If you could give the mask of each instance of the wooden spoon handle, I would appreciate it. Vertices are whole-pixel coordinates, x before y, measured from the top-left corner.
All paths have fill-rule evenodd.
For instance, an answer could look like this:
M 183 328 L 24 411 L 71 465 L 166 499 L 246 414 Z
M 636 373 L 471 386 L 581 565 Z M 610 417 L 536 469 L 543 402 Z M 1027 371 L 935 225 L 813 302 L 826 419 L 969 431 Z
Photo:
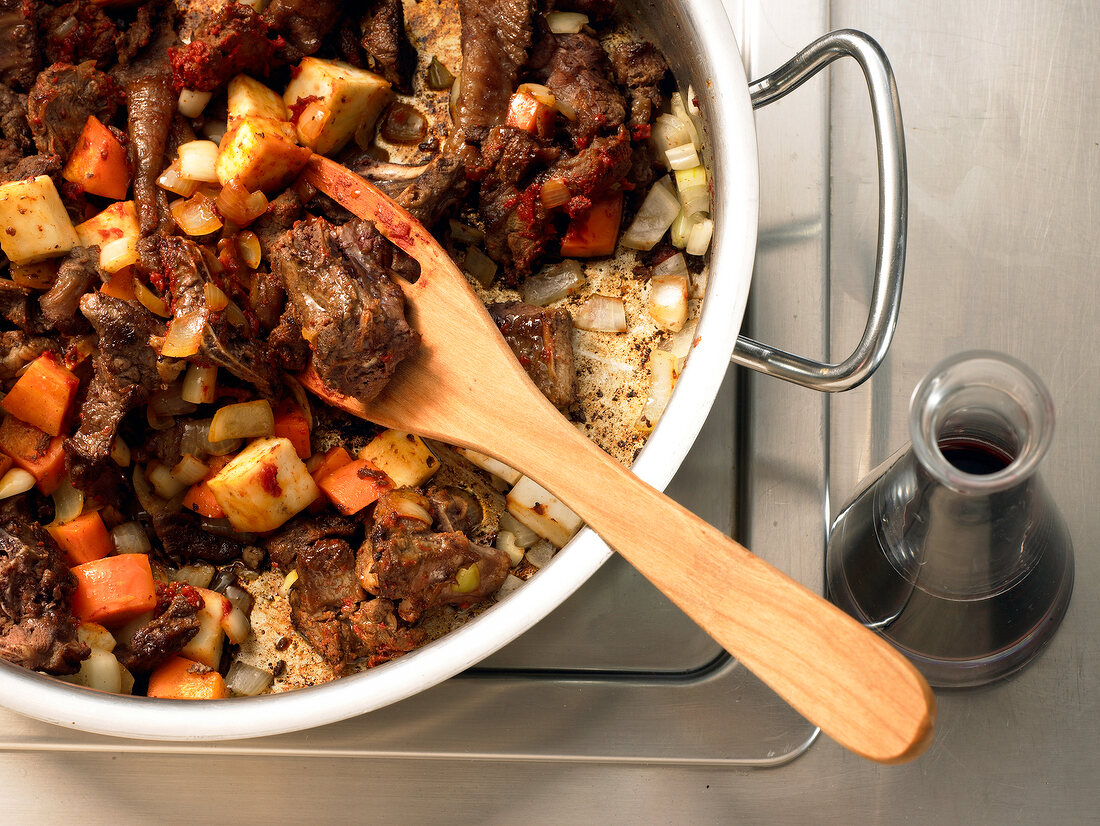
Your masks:
M 926 681 L 908 661 L 880 637 L 617 464 L 582 437 L 566 426 L 553 434 L 569 442 L 567 451 L 560 442 L 547 449 L 529 440 L 514 459 L 519 467 L 538 465 L 537 480 L 578 514 L 604 539 L 727 650 L 808 719 L 842 745 L 870 759 L 887 763 L 905 762 L 918 756 L 932 740 L 936 701 Z

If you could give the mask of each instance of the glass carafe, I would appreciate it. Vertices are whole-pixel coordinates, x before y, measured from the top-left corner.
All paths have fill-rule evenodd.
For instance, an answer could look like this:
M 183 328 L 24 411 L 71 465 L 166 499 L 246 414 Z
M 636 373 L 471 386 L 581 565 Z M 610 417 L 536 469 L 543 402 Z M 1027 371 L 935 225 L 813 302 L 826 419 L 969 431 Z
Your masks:
M 1051 639 L 1067 609 L 1073 585 L 1073 546 L 1063 518 L 1036 471 L 1051 443 L 1054 422 L 1051 397 L 1040 379 L 1027 366 L 1000 354 L 976 352 L 953 356 L 934 367 L 913 392 L 909 420 L 911 443 L 866 480 L 832 525 L 827 555 L 827 585 L 830 598 L 861 622 L 884 636 L 915 663 L 933 686 L 969 686 L 987 683 L 1023 667 Z

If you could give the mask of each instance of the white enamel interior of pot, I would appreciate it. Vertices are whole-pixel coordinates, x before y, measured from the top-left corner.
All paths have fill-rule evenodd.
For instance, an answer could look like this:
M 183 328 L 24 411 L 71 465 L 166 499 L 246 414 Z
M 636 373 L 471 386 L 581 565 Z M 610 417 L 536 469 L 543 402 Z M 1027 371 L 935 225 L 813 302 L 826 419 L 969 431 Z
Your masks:
M 97 733 L 135 738 L 173 740 L 223 740 L 276 734 L 328 724 L 380 708 L 431 687 L 481 661 L 541 620 L 580 587 L 613 553 L 591 530 L 584 529 L 522 588 L 464 626 L 417 651 L 370 670 L 323 685 L 274 695 L 203 702 L 164 700 L 114 695 L 74 686 L 0 661 L 0 703 L 12 710 L 50 723 Z M 685 55 L 681 64 L 670 61 L 683 90 L 691 79 L 706 120 L 713 181 L 715 229 L 711 250 L 709 281 L 694 348 L 663 417 L 634 466 L 635 473 L 658 489 L 668 484 L 699 433 L 726 371 L 747 300 L 757 234 L 758 180 L 756 136 L 744 71 L 722 4 L 699 0 L 661 14 L 646 13 L 662 21 L 655 38 L 667 55 Z

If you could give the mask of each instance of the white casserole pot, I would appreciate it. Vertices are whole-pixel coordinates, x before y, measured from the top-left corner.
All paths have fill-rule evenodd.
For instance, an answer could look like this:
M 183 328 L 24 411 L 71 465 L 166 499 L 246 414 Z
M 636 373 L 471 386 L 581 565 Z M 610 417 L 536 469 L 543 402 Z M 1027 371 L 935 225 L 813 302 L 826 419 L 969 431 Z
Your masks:
M 897 319 L 905 236 L 905 165 L 897 98 L 888 64 L 875 43 L 857 32 L 835 32 L 816 42 L 775 73 L 750 86 L 722 5 L 714 0 L 624 1 L 669 59 L 682 91 L 692 85 L 705 121 L 707 162 L 712 174 L 715 229 L 710 256 L 710 275 L 694 348 L 658 427 L 634 464 L 635 473 L 659 489 L 669 482 L 700 431 L 730 360 L 822 390 L 845 390 L 869 376 L 886 352 Z M 758 175 L 753 108 L 784 95 L 836 57 L 855 56 L 867 78 L 879 142 L 880 202 L 879 252 L 868 327 L 857 350 L 840 365 L 818 364 L 738 337 L 750 284 L 757 235 Z M 172 740 L 213 740 L 263 736 L 314 727 L 359 715 L 411 696 L 470 667 L 520 635 L 562 603 L 608 559 L 612 552 L 591 530 L 583 529 L 548 565 L 520 589 L 462 627 L 416 651 L 375 668 L 319 686 L 274 695 L 201 702 L 152 699 L 108 694 L 68 684 L 0 661 L 0 704 L 17 712 L 65 727 L 125 737 Z

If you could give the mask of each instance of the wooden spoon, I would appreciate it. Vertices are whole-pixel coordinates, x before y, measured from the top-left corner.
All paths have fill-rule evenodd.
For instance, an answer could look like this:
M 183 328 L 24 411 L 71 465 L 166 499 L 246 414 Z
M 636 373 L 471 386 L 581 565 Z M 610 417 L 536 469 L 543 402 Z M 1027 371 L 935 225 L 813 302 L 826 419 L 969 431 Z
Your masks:
M 856 753 L 880 762 L 903 762 L 918 756 L 932 740 L 936 700 L 924 679 L 909 662 L 882 639 L 632 474 L 583 436 L 546 400 L 519 364 L 464 276 L 425 228 L 371 184 L 332 161 L 315 155 L 305 169 L 305 179 L 356 215 L 373 223 L 383 235 L 420 262 L 422 274 L 414 284 L 400 280 L 413 325 L 424 338 L 418 352 L 403 363 L 383 392 L 367 405 L 329 389 L 311 369 L 302 382 L 328 403 L 372 422 L 487 453 L 526 474 L 558 497 L 729 652 L 826 734 Z

